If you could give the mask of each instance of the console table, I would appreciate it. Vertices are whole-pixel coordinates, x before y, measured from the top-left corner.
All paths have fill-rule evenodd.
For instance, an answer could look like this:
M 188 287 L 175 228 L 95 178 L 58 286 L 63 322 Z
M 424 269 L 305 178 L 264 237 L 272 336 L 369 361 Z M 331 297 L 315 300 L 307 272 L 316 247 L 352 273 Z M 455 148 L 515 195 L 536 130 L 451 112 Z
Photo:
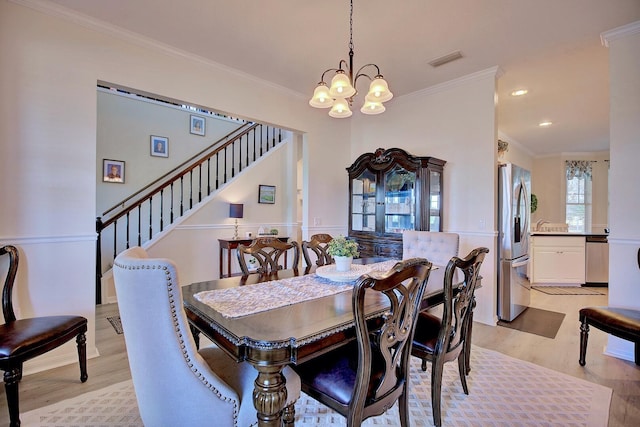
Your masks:
M 249 246 L 255 239 L 252 238 L 248 239 L 235 239 L 231 238 L 229 239 L 218 239 L 219 243 L 219 252 L 220 278 L 230 277 L 236 275 L 241 275 L 241 273 L 233 274 L 231 272 L 231 260 L 232 250 L 237 249 L 239 245 Z M 290 239 L 287 237 L 276 237 L 281 241 L 286 243 Z M 225 271 L 224 255 L 225 250 L 227 252 L 226 267 Z M 287 261 L 285 257 L 285 270 L 287 267 Z

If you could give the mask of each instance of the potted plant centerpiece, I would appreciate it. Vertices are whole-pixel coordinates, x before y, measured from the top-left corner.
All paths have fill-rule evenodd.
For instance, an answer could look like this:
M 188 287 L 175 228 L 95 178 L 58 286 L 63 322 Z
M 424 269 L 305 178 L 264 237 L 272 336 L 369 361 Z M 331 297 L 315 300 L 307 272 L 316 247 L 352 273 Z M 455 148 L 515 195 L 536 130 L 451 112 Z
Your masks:
M 341 235 L 332 239 L 328 244 L 327 253 L 334 258 L 336 265 L 336 271 L 342 272 L 350 270 L 353 257 L 357 257 L 359 255 L 357 243 L 344 237 Z

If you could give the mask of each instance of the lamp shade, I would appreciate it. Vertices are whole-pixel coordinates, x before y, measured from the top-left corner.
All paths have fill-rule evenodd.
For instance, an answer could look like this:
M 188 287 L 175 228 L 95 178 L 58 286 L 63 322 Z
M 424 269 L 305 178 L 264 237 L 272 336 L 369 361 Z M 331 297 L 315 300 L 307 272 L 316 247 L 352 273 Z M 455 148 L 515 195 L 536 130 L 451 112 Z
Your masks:
M 230 218 L 243 218 L 243 204 L 230 204 L 229 215 Z
M 373 101 L 366 100 L 365 104 L 363 106 L 360 111 L 364 114 L 373 115 L 379 114 L 383 113 L 386 109 L 382 103 Z
M 334 103 L 329 113 L 330 116 L 334 118 L 346 118 L 351 116 L 352 112 L 349 107 L 348 102 L 343 98 L 337 98 Z
M 320 82 L 314 91 L 313 96 L 309 102 L 312 107 L 319 108 L 327 108 L 331 107 L 333 103 L 333 99 L 329 93 L 329 89 L 325 82 Z
M 368 101 L 379 102 L 385 102 L 392 99 L 393 95 L 388 88 L 388 84 L 381 75 L 377 75 L 372 81 L 368 92 L 365 99 Z
M 334 98 L 348 98 L 356 94 L 356 90 L 351 84 L 348 77 L 343 70 L 338 70 L 332 80 L 330 89 L 329 90 L 329 94 Z

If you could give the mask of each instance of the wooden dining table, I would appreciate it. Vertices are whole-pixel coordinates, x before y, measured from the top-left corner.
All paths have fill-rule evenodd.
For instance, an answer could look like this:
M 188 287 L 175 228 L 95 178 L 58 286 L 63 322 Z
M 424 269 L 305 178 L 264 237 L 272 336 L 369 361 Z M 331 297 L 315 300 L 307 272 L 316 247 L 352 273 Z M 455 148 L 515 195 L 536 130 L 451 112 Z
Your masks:
M 248 286 L 275 280 L 281 280 L 315 272 L 315 268 L 282 270 L 270 275 L 253 274 L 194 283 L 183 287 L 184 308 L 197 341 L 200 332 L 239 362 L 245 361 L 253 365 L 257 372 L 253 397 L 253 401 L 257 414 L 259 426 L 280 426 L 282 412 L 286 399 L 285 380 L 281 370 L 287 365 L 304 362 L 355 339 L 354 318 L 352 307 L 352 292 L 346 291 L 316 299 L 308 300 L 237 317 L 228 317 L 193 296 L 202 292 Z M 380 316 L 386 311 L 388 302 L 377 293 L 372 292 L 365 297 L 366 313 L 372 318 Z M 423 309 L 442 303 L 443 293 L 439 291 L 426 296 L 421 304 Z M 362 264 L 381 262 L 381 258 L 366 258 L 353 261 Z

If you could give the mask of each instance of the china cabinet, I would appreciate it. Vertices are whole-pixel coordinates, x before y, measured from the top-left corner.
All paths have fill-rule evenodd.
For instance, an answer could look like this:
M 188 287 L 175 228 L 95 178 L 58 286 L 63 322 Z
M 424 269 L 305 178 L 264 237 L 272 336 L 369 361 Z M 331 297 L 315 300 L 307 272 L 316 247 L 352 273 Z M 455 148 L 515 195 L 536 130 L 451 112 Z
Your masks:
M 358 242 L 361 257 L 377 256 L 402 258 L 402 231 L 409 230 L 442 231 L 442 220 L 443 168 L 446 162 L 432 157 L 422 157 L 414 156 L 399 148 L 384 149 L 379 147 L 375 152 L 362 154 L 348 169 L 350 202 L 349 207 L 349 236 Z

